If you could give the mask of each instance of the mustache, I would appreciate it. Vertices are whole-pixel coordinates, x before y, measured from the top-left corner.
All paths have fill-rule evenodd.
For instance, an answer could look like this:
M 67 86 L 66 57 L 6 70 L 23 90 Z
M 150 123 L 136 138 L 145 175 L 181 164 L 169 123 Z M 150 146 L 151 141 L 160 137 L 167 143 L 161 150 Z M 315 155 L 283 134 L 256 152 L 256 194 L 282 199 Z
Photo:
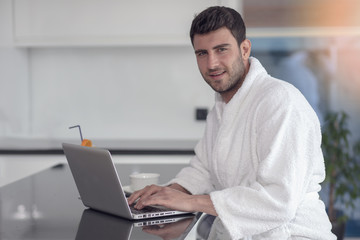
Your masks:
M 207 69 L 209 70 L 207 72 L 211 73 L 215 72 L 226 71 L 224 69 L 220 68 L 215 68 L 213 69 Z

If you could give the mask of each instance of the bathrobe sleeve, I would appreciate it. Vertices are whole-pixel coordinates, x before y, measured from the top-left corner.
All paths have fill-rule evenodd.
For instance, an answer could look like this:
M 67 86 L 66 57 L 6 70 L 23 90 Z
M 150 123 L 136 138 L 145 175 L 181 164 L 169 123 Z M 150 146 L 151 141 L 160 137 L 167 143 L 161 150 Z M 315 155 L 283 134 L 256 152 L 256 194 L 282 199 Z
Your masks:
M 256 179 L 246 185 L 236 186 L 219 191 L 215 191 L 210 194 L 213 203 L 220 219 L 233 238 L 237 239 L 262 233 L 283 226 L 295 217 L 297 208 L 307 195 L 308 187 L 311 181 L 320 182 L 323 178 L 324 169 L 320 166 L 314 166 L 322 156 L 320 147 L 321 139 L 320 127 L 315 113 L 297 89 L 281 91 L 270 91 L 251 107 L 256 108 L 253 119 L 253 126 L 254 130 L 249 138 L 254 149 L 252 158 L 257 159 L 257 165 Z M 320 189 L 313 189 L 315 193 Z
M 206 137 L 205 135 L 204 138 L 196 145 L 195 150 L 195 155 L 190 162 L 190 166 L 184 168 L 178 173 L 176 177 L 169 182 L 169 184 L 174 183 L 179 184 L 187 190 L 192 194 L 202 194 L 209 193 L 215 190 L 211 180 L 210 172 L 209 172 L 207 159 L 206 156 L 206 147 L 208 147 L 204 144 Z

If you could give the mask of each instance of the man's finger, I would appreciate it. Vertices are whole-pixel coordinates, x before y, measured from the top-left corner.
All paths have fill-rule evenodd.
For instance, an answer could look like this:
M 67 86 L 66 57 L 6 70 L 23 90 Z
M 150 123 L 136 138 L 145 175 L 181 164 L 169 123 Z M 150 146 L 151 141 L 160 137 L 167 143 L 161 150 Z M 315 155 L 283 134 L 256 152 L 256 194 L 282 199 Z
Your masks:
M 161 189 L 161 187 L 156 185 L 149 185 L 144 188 L 133 193 L 128 199 L 128 201 L 129 205 L 133 204 L 136 200 L 145 199 L 157 192 Z M 139 207 L 139 205 L 135 206 L 138 207 Z

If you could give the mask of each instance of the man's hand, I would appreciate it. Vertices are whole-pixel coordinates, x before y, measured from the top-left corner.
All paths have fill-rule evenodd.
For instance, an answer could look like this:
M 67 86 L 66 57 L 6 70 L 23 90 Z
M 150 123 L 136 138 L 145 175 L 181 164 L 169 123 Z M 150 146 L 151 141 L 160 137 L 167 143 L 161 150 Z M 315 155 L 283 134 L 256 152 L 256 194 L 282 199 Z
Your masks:
M 211 215 L 217 216 L 216 212 L 209 195 L 192 195 L 182 187 L 178 184 L 174 184 L 167 187 L 165 187 L 154 185 L 148 186 L 143 189 L 137 191 L 132 194 L 128 199 L 128 204 L 131 205 L 135 202 L 135 208 L 141 209 L 149 205 L 159 205 L 175 210 L 189 212 L 202 212 L 207 213 Z
M 190 212 L 194 211 L 192 204 L 192 198 L 193 196 L 187 193 L 174 189 L 170 187 L 164 187 L 155 185 L 151 185 L 144 188 L 133 193 L 128 199 L 129 205 L 133 204 L 137 199 L 136 205 L 135 203 L 135 208 L 140 209 L 144 208 L 145 206 L 152 205 L 159 205 L 176 210 Z

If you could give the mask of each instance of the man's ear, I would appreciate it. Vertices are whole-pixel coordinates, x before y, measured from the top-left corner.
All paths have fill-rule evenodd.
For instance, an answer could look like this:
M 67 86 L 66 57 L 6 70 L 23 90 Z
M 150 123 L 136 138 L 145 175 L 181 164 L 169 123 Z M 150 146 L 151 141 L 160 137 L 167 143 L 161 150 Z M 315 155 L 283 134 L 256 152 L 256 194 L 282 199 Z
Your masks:
M 245 39 L 240 45 L 240 48 L 243 60 L 247 60 L 246 61 L 249 59 L 251 51 L 251 43 L 249 39 Z

